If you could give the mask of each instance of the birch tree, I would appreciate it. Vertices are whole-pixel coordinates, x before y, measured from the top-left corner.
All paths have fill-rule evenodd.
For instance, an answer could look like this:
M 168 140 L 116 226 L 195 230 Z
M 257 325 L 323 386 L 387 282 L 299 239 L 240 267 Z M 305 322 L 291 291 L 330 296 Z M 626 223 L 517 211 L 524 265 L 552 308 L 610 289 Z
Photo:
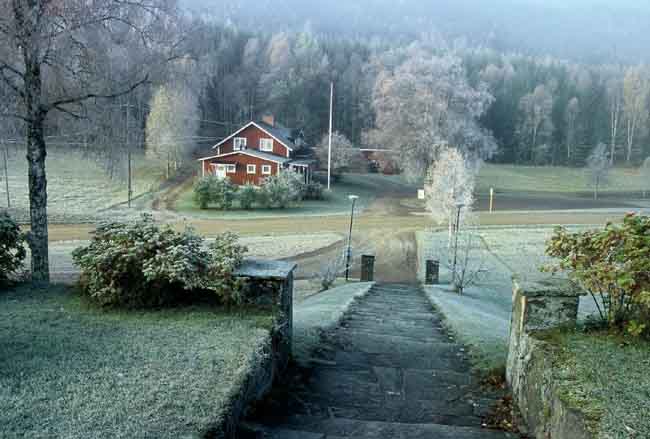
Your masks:
M 355 157 L 359 155 L 359 151 L 355 149 L 351 142 L 341 133 L 337 131 L 332 134 L 331 169 L 332 175 L 338 178 L 341 174 L 350 164 Z M 328 162 L 329 135 L 325 133 L 316 149 L 317 156 L 322 167 L 326 167 Z
M 615 77 L 608 80 L 606 87 L 606 92 L 608 105 L 608 109 L 610 122 L 609 126 L 610 132 L 610 142 L 609 161 L 610 165 L 614 165 L 616 153 L 623 107 L 623 87 L 620 78 Z
M 398 150 L 405 173 L 413 181 L 423 177 L 440 152 L 449 145 L 454 145 L 469 157 L 490 158 L 496 151 L 496 144 L 490 133 L 480 126 L 479 120 L 485 113 L 495 98 L 487 91 L 487 84 L 479 82 L 477 86 L 470 85 L 461 60 L 453 55 L 436 56 L 421 48 L 412 47 L 403 52 L 386 55 L 386 59 L 378 61 L 378 72 L 373 94 L 373 106 L 376 115 L 375 128 L 370 134 L 371 143 L 382 147 Z
M 168 179 L 171 173 L 171 169 L 177 170 L 179 166 L 193 151 L 195 147 L 195 139 L 199 125 L 199 111 L 196 99 L 188 89 L 166 86 L 161 86 L 155 92 L 150 105 L 151 110 L 148 116 L 146 124 L 146 142 L 147 152 L 149 156 L 165 161 Z
M 566 141 L 567 163 L 571 163 L 573 148 L 575 147 L 577 124 L 577 119 L 580 112 L 580 105 L 578 97 L 573 97 L 568 102 L 565 113 L 566 131 Z
M 520 160 L 532 161 L 538 148 L 550 138 L 553 132 L 554 128 L 551 116 L 553 108 L 553 97 L 547 86 L 542 84 L 537 86 L 534 91 L 523 96 L 520 101 L 519 108 L 521 116 L 517 131 L 520 145 L 519 156 Z
M 28 238 L 34 280 L 49 282 L 46 156 L 45 124 L 49 113 L 57 111 L 77 117 L 79 108 L 88 99 L 113 98 L 130 92 L 149 79 L 152 69 L 158 64 L 160 51 L 168 52 L 171 47 L 165 39 L 172 35 L 171 4 L 163 0 L 133 1 L 104 0 L 74 2 L 51 0 L 0 0 L 0 76 L 19 101 L 19 109 L 14 116 L 24 120 L 26 131 L 31 228 Z M 128 67 L 123 61 L 115 62 L 120 54 L 126 55 L 132 50 L 138 52 L 139 62 Z
M 650 81 L 645 71 L 640 67 L 627 68 L 623 82 L 623 115 L 625 120 L 626 138 L 626 162 L 629 164 L 631 160 L 637 134 L 640 128 L 648 119 L 648 110 L 647 105 L 650 94 Z
M 587 162 L 590 178 L 594 193 L 594 199 L 597 200 L 599 195 L 600 188 L 607 183 L 608 176 L 611 166 L 608 156 L 607 147 L 604 143 L 600 143 L 593 149 L 588 158 Z
M 426 207 L 436 224 L 443 224 L 447 222 L 449 233 L 449 245 L 451 245 L 456 219 L 460 209 L 460 217 L 457 226 L 463 223 L 471 210 L 474 203 L 474 191 L 476 170 L 457 148 L 447 148 L 440 152 L 440 156 L 430 167 L 425 183 Z

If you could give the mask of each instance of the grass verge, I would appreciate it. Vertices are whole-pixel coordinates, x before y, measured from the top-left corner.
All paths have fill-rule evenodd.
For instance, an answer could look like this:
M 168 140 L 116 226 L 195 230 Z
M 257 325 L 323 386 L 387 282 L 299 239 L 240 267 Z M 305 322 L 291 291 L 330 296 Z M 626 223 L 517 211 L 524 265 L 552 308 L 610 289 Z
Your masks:
M 34 437 L 180 438 L 196 436 L 224 415 L 229 396 L 238 386 L 259 354 L 272 322 L 272 316 L 257 312 L 230 313 L 202 307 L 157 311 L 103 311 L 89 307 L 68 289 L 58 286 L 42 289 L 26 285 L 0 294 L 0 436 L 5 438 Z
M 592 419 L 599 419 L 598 424 L 594 426 L 596 437 L 612 439 L 635 438 L 650 438 L 650 376 L 647 372 L 650 368 L 650 344 L 646 341 L 634 341 L 603 333 L 593 333 L 573 332 L 558 335 L 562 353 L 558 368 L 560 397 L 571 406 L 579 409 Z

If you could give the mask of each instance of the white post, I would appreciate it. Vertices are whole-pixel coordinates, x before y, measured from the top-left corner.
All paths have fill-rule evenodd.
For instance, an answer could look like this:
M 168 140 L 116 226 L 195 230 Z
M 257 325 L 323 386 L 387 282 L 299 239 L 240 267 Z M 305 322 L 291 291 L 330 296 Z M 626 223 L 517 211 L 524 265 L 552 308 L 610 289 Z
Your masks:
M 331 159 L 332 137 L 333 113 L 333 104 L 334 84 L 335 83 L 331 82 L 330 99 L 329 125 L 328 155 L 327 180 L 327 189 L 330 190 L 331 186 Z
M 492 188 L 490 188 L 490 192 L 489 207 L 489 212 L 492 213 L 494 204 L 493 205 L 494 199 L 494 189 Z

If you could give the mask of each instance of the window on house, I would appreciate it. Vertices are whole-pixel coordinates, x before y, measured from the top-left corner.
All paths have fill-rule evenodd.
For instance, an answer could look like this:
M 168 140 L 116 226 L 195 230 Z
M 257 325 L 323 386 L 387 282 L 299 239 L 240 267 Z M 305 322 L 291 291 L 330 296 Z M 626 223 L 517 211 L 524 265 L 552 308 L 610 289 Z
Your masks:
M 235 137 L 233 141 L 233 150 L 236 151 L 240 151 L 246 149 L 247 145 L 247 138 L 241 137 Z
M 261 139 L 260 140 L 260 151 L 269 152 L 273 152 L 273 140 L 269 138 L 263 138 Z
M 234 164 L 227 164 L 226 167 L 226 172 L 232 174 L 232 173 L 236 173 L 236 165 Z
M 262 174 L 267 175 L 271 175 L 271 165 L 262 165 Z
M 248 164 L 247 167 L 247 174 L 255 174 L 256 172 L 256 165 L 254 164 Z

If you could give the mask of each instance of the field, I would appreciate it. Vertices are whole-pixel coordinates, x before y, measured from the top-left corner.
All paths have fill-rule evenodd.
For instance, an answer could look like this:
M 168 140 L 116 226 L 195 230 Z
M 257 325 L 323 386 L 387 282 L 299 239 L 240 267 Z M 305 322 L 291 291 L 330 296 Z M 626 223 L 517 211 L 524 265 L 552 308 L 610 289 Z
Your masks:
M 51 222 L 78 222 L 93 221 L 98 211 L 120 203 L 125 203 L 127 199 L 127 184 L 124 178 L 109 179 L 102 163 L 91 157 L 84 157 L 82 151 L 72 152 L 54 147 L 48 149 L 46 164 L 48 184 L 48 207 Z M 8 164 L 9 180 L 9 189 L 12 206 L 11 212 L 21 221 L 28 219 L 28 194 L 27 163 L 24 149 L 10 148 Z M 133 196 L 136 197 L 157 188 L 161 181 L 160 170 L 141 155 L 134 155 L 133 162 L 134 171 L 133 182 Z M 6 207 L 6 192 L 4 171 L 0 168 L 0 206 Z
M 200 307 L 150 312 L 99 311 L 86 306 L 68 290 L 58 286 L 43 291 L 26 286 L 0 294 L 0 434 L 3 438 L 36 437 L 86 438 L 91 437 L 136 438 L 152 437 L 163 438 L 194 437 L 222 416 L 228 396 L 243 377 L 267 336 L 272 319 L 270 315 L 250 313 L 231 314 Z
M 530 192 L 581 193 L 590 194 L 594 191 L 590 184 L 589 175 L 585 169 L 579 168 L 555 167 L 542 167 L 507 165 L 484 164 L 481 168 L 477 182 L 477 193 L 488 193 L 491 186 L 497 192 Z M 624 192 L 641 196 L 644 189 L 650 191 L 650 181 L 646 181 L 636 168 L 615 168 L 610 173 L 608 183 L 600 189 L 603 193 Z

